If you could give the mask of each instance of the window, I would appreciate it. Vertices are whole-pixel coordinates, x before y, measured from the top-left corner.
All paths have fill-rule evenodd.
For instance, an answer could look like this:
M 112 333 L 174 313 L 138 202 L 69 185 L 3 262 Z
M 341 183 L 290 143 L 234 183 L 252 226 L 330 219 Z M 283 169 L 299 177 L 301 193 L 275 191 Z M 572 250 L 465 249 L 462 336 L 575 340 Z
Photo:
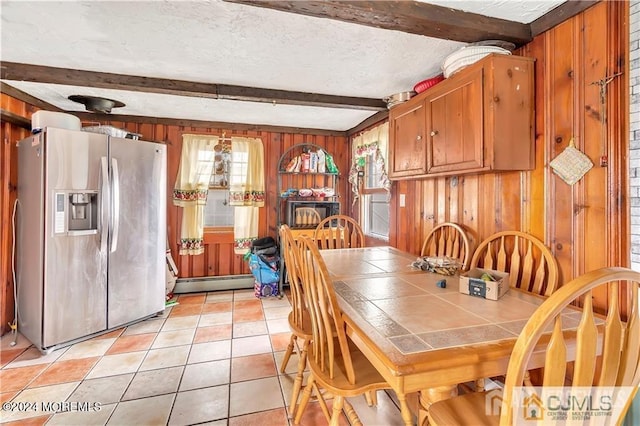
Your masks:
M 234 208 L 229 203 L 229 194 L 228 190 L 214 189 L 209 189 L 206 204 L 204 211 L 204 227 L 232 227 L 234 224 Z
M 232 152 L 230 146 L 224 143 L 222 153 L 217 155 L 214 164 L 213 172 L 211 176 L 204 214 L 204 227 L 234 227 L 234 206 L 231 205 L 229 197 L 229 188 L 234 185 L 242 185 L 248 172 L 248 152 Z
M 229 187 L 234 171 L 234 164 L 231 152 L 231 145 L 223 141 L 214 147 L 215 153 L 212 172 L 209 181 L 209 187 L 204 214 L 204 227 L 233 227 L 234 223 L 234 208 L 230 205 L 229 198 Z
M 248 160 L 249 152 L 232 152 L 231 157 L 230 177 L 230 181 L 231 185 L 241 185 L 246 179 L 248 172 Z
M 357 136 L 352 140 L 353 158 L 352 166 L 349 175 L 349 180 L 355 200 L 360 200 L 360 221 L 365 234 L 374 238 L 388 240 L 389 236 L 390 201 L 389 192 L 391 188 L 391 183 L 387 175 L 385 166 L 388 142 L 389 128 L 389 123 L 385 122 Z
M 366 157 L 365 162 L 363 182 L 361 193 L 361 205 L 363 232 L 367 235 L 380 239 L 388 240 L 389 234 L 389 218 L 390 214 L 389 195 L 388 191 L 384 189 L 381 183 L 383 170 L 377 163 L 374 158 L 375 153 Z

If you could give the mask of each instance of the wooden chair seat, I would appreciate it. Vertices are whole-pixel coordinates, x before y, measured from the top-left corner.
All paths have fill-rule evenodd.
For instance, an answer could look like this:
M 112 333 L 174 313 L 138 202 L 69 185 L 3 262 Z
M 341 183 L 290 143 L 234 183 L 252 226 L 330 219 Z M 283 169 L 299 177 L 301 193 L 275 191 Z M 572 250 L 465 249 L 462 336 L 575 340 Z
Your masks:
M 535 352 L 544 357 L 544 374 L 541 385 L 544 389 L 565 386 L 567 373 L 571 371 L 571 383 L 573 387 L 596 389 L 600 387 L 626 387 L 634 391 L 620 396 L 621 400 L 611 399 L 611 407 L 622 406 L 620 412 L 608 419 L 609 424 L 619 424 L 634 397 L 640 383 L 640 318 L 639 299 L 640 273 L 624 268 L 611 267 L 589 272 L 564 285 L 539 306 L 520 332 L 509 361 L 503 393 L 499 424 L 505 426 L 515 424 L 515 415 L 522 416 L 522 407 L 512 408 L 516 388 L 523 386 L 529 363 Z M 466 394 L 458 397 L 433 403 L 429 408 L 429 424 L 438 425 L 495 424 L 495 416 L 486 416 L 485 396 L 487 392 Z M 593 310 L 593 295 L 595 291 L 608 294 L 606 317 L 599 325 Z M 570 306 L 582 304 L 579 325 L 575 327 L 564 327 L 563 321 L 572 321 L 565 316 Z M 527 386 L 529 393 L 536 389 Z
M 314 374 L 315 381 L 325 390 L 334 395 L 339 393 L 344 397 L 349 397 L 361 395 L 373 390 L 388 389 L 389 385 L 361 351 L 353 344 L 349 342 L 349 356 L 354 369 L 357 373 L 357 380 L 353 383 L 350 382 L 347 372 L 342 368 L 335 368 L 333 377 L 326 376 L 322 371 L 318 363 L 309 363 L 309 368 Z M 335 357 L 334 362 L 337 367 L 346 365 L 340 353 Z
M 463 425 L 486 426 L 498 426 L 501 418 L 497 415 L 486 415 L 486 392 L 472 392 L 456 397 L 443 400 L 433 404 L 429 409 L 429 424 L 438 425 Z
M 306 311 L 302 313 L 302 320 L 300 321 L 297 320 L 293 311 L 288 314 L 288 321 L 290 329 L 292 333 L 292 338 L 296 337 L 303 340 L 310 339 L 312 335 L 311 322 L 310 314 Z M 283 361 L 283 367 L 285 367 L 288 360 L 286 357 Z M 285 352 L 285 357 L 287 356 L 287 352 Z

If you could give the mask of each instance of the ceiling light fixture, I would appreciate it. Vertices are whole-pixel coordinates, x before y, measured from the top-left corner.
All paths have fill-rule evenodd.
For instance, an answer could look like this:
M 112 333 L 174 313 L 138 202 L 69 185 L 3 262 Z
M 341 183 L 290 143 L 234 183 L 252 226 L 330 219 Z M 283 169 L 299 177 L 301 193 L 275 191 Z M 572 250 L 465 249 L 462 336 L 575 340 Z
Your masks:
M 80 103 L 85 105 L 86 110 L 91 112 L 106 113 L 110 113 L 113 107 L 114 108 L 124 107 L 126 105 L 123 102 L 115 100 L 99 97 L 79 95 L 72 95 L 68 97 L 69 100 Z

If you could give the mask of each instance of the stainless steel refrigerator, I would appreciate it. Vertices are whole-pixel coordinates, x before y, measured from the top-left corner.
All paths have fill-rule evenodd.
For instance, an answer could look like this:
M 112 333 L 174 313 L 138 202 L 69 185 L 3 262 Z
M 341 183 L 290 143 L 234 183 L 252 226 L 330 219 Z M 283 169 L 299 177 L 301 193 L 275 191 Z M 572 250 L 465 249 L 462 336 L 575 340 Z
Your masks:
M 166 147 L 161 144 L 113 137 L 102 134 L 51 128 L 18 142 L 18 194 L 16 252 L 18 330 L 43 352 L 73 343 L 99 333 L 152 316 L 164 310 L 165 302 L 166 190 Z

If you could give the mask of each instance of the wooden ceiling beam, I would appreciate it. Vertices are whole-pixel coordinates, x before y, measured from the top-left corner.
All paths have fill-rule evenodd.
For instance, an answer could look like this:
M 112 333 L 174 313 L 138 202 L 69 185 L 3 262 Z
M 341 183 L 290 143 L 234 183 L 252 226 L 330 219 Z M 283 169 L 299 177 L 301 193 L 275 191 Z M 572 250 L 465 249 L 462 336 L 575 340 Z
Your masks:
M 3 61 L 0 65 L 0 78 L 4 80 L 24 81 L 132 91 L 195 97 L 293 105 L 380 111 L 386 109 L 386 104 L 380 99 L 341 96 L 260 88 L 211 83 L 206 83 L 99 72 L 52 67 Z
M 474 42 L 493 39 L 509 41 L 519 46 L 530 42 L 532 38 L 530 26 L 526 24 L 477 14 L 426 3 L 413 1 L 348 1 L 336 0 L 316 1 L 224 0 L 229 2 L 330 19 L 368 26 L 463 42 Z
M 123 122 L 160 125 L 188 127 L 214 128 L 239 131 L 257 131 L 277 133 L 309 134 L 311 135 L 332 136 L 347 137 L 347 131 L 342 131 L 296 127 L 276 126 L 270 125 L 234 123 L 211 121 L 154 117 L 111 114 L 94 113 L 86 112 L 72 112 L 72 114 L 78 117 L 84 122 Z
M 535 37 L 552 28 L 566 20 L 580 13 L 599 2 L 601 0 L 571 0 L 573 1 L 568 1 L 558 6 L 534 21 L 530 24 L 532 36 Z

